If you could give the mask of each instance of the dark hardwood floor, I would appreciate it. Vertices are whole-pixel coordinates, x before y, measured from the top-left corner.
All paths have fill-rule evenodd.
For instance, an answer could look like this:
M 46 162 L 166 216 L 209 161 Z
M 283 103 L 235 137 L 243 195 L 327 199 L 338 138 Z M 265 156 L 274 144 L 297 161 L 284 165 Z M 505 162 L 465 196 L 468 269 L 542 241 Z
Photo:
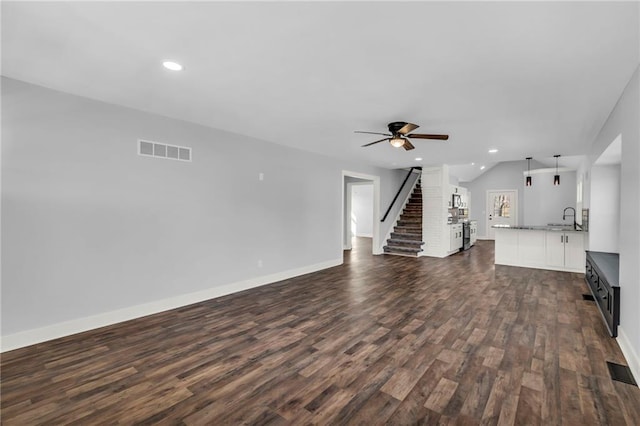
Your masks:
M 588 291 L 582 275 L 493 265 L 493 242 L 481 241 L 470 250 L 445 259 L 372 256 L 369 239 L 359 239 L 342 266 L 117 325 L 5 353 L 1 361 L 1 424 L 190 424 L 441 424 L 640 425 L 640 388 L 611 380 L 605 361 L 626 364 L 615 340 L 608 336 L 595 304 L 580 297 Z

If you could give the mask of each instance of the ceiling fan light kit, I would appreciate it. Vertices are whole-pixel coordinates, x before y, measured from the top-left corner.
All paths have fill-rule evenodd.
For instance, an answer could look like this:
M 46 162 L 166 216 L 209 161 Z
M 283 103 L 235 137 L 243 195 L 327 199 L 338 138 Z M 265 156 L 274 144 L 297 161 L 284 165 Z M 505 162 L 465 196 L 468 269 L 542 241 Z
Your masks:
M 419 126 L 415 124 L 404 122 L 393 122 L 388 124 L 388 129 L 390 133 L 383 133 L 364 131 L 355 131 L 355 133 L 373 134 L 386 136 L 386 137 L 361 146 L 366 147 L 385 141 L 389 141 L 392 146 L 396 148 L 402 147 L 407 151 L 415 148 L 408 138 L 423 139 L 448 140 L 448 135 L 428 134 L 410 134 L 410 132 L 418 128 Z
M 398 148 L 403 146 L 405 143 L 406 139 L 401 137 L 395 136 L 394 137 L 390 139 L 390 144 L 394 147 Z

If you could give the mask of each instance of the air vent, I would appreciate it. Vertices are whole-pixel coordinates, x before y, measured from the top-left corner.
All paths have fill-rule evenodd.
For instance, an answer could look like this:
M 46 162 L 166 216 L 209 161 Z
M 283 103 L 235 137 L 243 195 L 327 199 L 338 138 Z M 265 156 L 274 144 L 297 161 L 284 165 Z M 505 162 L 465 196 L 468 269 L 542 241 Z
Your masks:
M 632 385 L 637 386 L 632 373 L 629 367 L 624 365 L 619 364 L 607 361 L 607 365 L 612 379 L 618 381 Z
M 192 162 L 191 148 L 178 146 L 143 140 L 138 140 L 138 154 L 142 156 L 147 156 L 173 160 Z

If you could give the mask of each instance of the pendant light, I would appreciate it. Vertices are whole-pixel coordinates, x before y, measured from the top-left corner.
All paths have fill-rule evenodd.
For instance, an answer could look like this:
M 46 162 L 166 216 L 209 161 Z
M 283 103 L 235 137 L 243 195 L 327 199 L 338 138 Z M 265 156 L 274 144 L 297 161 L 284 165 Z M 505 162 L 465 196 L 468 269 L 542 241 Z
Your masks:
M 554 155 L 554 156 L 556 160 L 556 173 L 554 176 L 554 180 L 553 182 L 555 186 L 559 186 L 560 184 L 560 176 L 558 172 L 558 158 L 561 156 L 559 155 Z
M 532 178 L 530 174 L 530 160 L 533 158 L 531 157 L 526 157 L 528 169 L 526 178 L 525 183 L 526 186 L 532 186 Z

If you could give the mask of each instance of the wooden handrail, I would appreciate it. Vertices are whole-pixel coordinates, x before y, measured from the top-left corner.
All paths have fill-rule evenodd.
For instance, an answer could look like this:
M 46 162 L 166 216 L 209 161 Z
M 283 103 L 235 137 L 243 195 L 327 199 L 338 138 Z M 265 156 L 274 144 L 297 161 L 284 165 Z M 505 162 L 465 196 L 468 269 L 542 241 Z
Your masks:
M 386 219 L 396 201 L 405 185 L 412 173 L 414 169 L 421 169 L 421 167 L 411 167 L 410 171 L 409 172 L 405 178 L 402 184 L 397 192 L 394 197 L 386 212 L 380 222 L 384 222 Z

